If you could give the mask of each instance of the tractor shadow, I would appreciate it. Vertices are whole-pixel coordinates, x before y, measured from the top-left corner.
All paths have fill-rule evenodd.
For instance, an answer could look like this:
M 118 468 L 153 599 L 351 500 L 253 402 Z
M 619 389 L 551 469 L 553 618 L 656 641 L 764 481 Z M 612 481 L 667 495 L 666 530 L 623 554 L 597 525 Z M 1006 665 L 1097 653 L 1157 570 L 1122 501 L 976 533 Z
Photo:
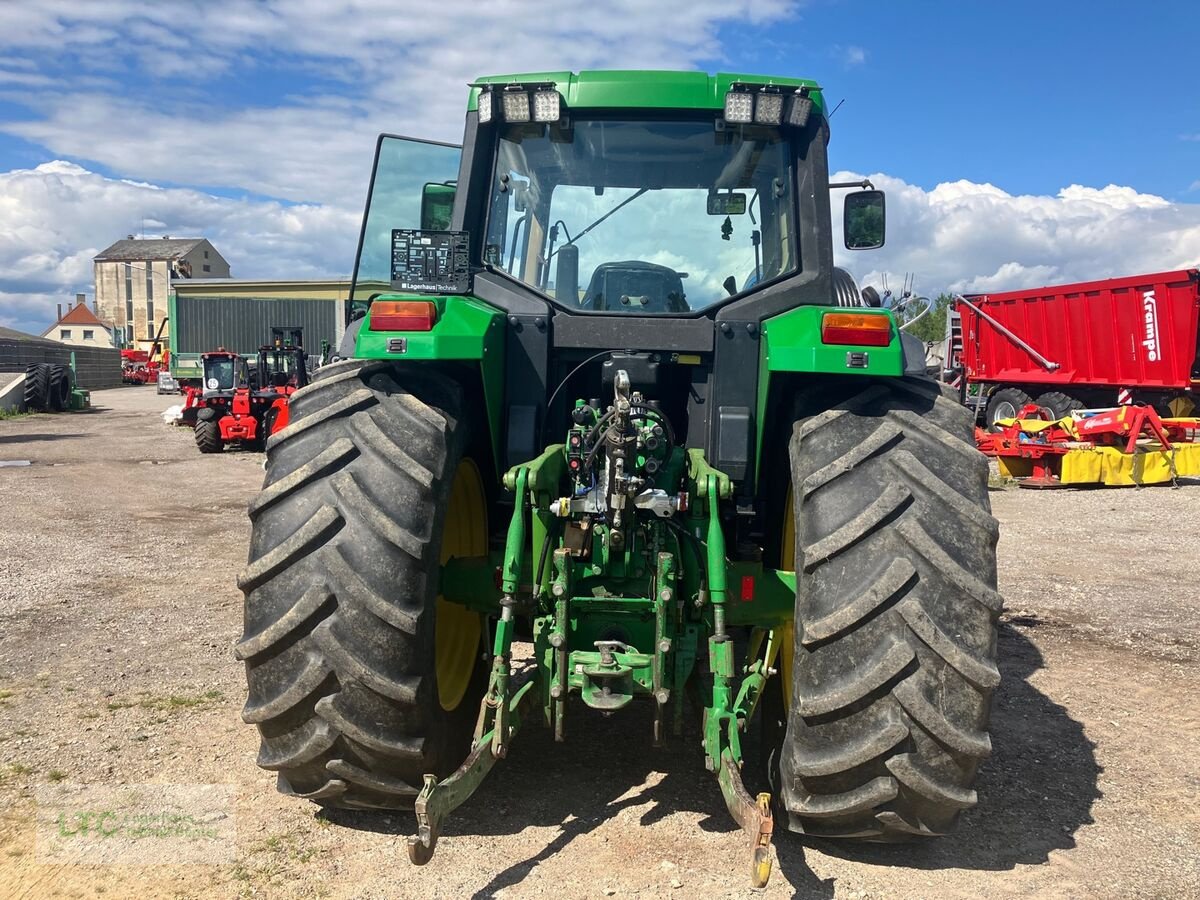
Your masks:
M 1075 832 L 1093 821 L 1091 809 L 1102 794 L 1097 786 L 1102 769 L 1096 759 L 1095 744 L 1086 737 L 1082 723 L 1070 717 L 1068 710 L 1034 688 L 1027 679 L 1045 664 L 1040 650 L 1019 627 L 1003 622 L 999 630 L 999 662 L 1003 680 L 994 701 L 991 724 L 993 753 L 980 769 L 977 780 L 978 806 L 964 813 L 953 833 L 930 841 L 912 844 L 852 844 L 806 838 L 803 843 L 825 854 L 864 864 L 905 867 L 926 870 L 947 868 L 999 871 L 1046 862 L 1051 851 L 1075 848 Z M 788 873 L 794 856 L 804 856 L 798 841 L 778 841 L 780 868 Z
M 728 852 L 710 865 L 741 867 L 747 842 L 725 808 L 716 779 L 705 770 L 698 726 L 690 720 L 682 738 L 671 738 L 663 748 L 650 747 L 651 717 L 646 706 L 607 718 L 576 703 L 569 708 L 567 743 L 557 746 L 549 730 L 532 725 L 518 736 L 510 753 L 474 796 L 447 821 L 442 837 L 515 835 L 530 826 L 560 829 L 536 853 L 507 865 L 472 896 L 483 899 L 520 884 L 537 866 L 620 814 L 630 826 L 650 826 L 678 813 L 700 813 L 699 829 L 728 836 Z M 1000 665 L 1004 679 L 994 702 L 992 724 L 994 751 L 976 780 L 980 806 L 964 815 L 954 833 L 925 843 L 893 845 L 839 843 L 790 834 L 781 820 L 775 824 L 776 871 L 773 886 L 786 879 L 797 898 L 833 897 L 835 880 L 818 878 L 807 862 L 812 851 L 865 865 L 919 869 L 959 868 L 992 871 L 1045 862 L 1051 850 L 1072 848 L 1077 828 L 1090 823 L 1100 769 L 1080 723 L 1028 683 L 1028 676 L 1043 666 L 1041 652 L 1019 629 L 1005 623 L 1000 629 Z M 403 836 L 414 831 L 410 812 L 387 815 L 329 809 L 318 814 L 341 826 Z M 759 761 L 756 733 L 745 741 L 746 785 L 751 792 L 766 788 Z M 680 825 L 679 841 L 685 844 L 688 825 Z M 646 808 L 631 817 L 625 810 Z

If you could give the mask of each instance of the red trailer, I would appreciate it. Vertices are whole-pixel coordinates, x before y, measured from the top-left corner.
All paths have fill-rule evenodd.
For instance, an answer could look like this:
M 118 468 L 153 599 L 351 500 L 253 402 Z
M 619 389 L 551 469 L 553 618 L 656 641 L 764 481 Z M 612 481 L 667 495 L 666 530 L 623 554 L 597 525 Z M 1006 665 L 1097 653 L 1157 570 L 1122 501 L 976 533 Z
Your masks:
M 1200 270 L 1185 270 L 1018 291 L 961 297 L 956 302 L 957 323 L 952 320 L 952 368 L 958 368 L 966 385 L 979 384 L 987 398 L 986 423 L 991 426 L 997 418 L 1011 418 L 1030 401 L 1050 410 L 1056 419 L 1080 408 L 1099 408 L 1138 402 L 1150 404 L 1165 415 L 1186 416 L 1196 410 L 1200 379 Z

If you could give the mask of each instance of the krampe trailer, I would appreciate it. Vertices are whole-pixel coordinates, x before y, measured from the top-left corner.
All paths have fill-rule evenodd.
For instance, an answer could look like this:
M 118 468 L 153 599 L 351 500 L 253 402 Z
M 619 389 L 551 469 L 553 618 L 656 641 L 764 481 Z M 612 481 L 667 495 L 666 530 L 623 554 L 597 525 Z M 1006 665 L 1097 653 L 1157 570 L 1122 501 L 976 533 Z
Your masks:
M 986 462 L 973 446 L 971 414 L 926 375 L 922 344 L 901 335 L 889 310 L 867 307 L 849 275 L 834 268 L 830 191 L 868 186 L 828 183 L 826 103 L 811 80 L 687 72 L 557 72 L 481 78 L 471 86 L 462 147 L 381 136 L 359 243 L 344 356 L 291 397 L 291 423 L 268 440 L 265 487 L 254 501 L 241 642 L 250 693 L 242 716 L 261 732 L 260 762 L 287 793 L 330 806 L 414 809 L 410 859 L 427 863 L 448 816 L 474 792 L 527 728 L 540 724 L 577 754 L 604 750 L 571 744 L 571 720 L 593 711 L 619 717 L 639 703 L 653 710 L 646 744 L 696 739 L 731 815 L 746 831 L 753 883 L 766 883 L 774 824 L 805 834 L 882 841 L 941 835 L 976 798 L 971 782 L 991 747 L 986 725 L 996 685 L 996 523 L 989 511 Z M 842 239 L 853 250 L 884 243 L 884 195 L 871 189 L 845 194 Z M 743 782 L 743 740 L 753 723 L 760 727 L 767 790 L 752 795 Z M 531 659 L 514 665 L 514 640 L 531 642 Z
M 1184 270 L 959 298 L 950 325 L 953 376 L 965 375 L 965 385 L 980 384 L 986 398 L 986 425 L 1014 417 L 1029 402 L 1049 410 L 1052 418 L 1060 418 L 1075 410 L 1142 402 L 1154 406 L 1162 415 L 1191 416 L 1197 408 L 1196 392 L 1200 387 L 1200 270 Z

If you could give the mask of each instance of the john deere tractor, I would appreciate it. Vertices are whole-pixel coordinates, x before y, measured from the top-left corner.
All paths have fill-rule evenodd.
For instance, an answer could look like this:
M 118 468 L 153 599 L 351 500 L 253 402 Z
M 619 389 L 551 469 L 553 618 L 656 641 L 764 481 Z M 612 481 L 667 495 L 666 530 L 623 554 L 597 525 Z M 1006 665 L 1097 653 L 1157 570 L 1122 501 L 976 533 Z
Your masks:
M 265 486 L 253 503 L 242 642 L 250 695 L 243 716 L 261 732 L 260 766 L 277 773 L 280 790 L 327 806 L 415 809 L 412 861 L 429 861 L 443 825 L 531 725 L 542 725 L 569 745 L 573 718 L 650 707 L 648 744 L 697 738 L 730 812 L 748 835 L 753 883 L 766 883 L 774 821 L 801 834 L 888 841 L 943 834 L 976 799 L 971 783 L 990 746 L 986 720 L 996 685 L 996 523 L 989 510 L 986 463 L 973 447 L 971 415 L 926 378 L 923 347 L 900 332 L 891 313 L 834 264 L 830 193 L 844 190 L 843 239 L 852 250 L 884 243 L 884 196 L 867 185 L 828 183 L 826 102 L 813 81 L 728 74 L 617 71 L 495 76 L 471 84 L 462 148 L 388 135 L 379 138 L 340 357 L 291 398 L 291 423 L 268 440 Z M 743 784 L 743 740 L 759 726 L 770 793 L 751 794 Z

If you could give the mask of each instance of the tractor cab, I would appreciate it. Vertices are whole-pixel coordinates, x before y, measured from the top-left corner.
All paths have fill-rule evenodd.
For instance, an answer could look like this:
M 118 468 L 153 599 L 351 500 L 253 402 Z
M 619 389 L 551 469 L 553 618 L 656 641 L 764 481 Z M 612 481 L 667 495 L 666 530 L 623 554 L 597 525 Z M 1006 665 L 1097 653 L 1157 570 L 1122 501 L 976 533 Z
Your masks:
M 222 348 L 201 355 L 202 376 L 201 387 L 201 395 L 206 402 L 229 402 L 236 390 L 249 383 L 249 375 L 245 358 Z
M 303 348 L 303 331 L 299 328 L 284 328 L 274 327 L 272 331 L 272 342 L 259 347 L 256 370 L 257 393 L 277 395 L 287 395 L 308 384 L 307 356 Z

